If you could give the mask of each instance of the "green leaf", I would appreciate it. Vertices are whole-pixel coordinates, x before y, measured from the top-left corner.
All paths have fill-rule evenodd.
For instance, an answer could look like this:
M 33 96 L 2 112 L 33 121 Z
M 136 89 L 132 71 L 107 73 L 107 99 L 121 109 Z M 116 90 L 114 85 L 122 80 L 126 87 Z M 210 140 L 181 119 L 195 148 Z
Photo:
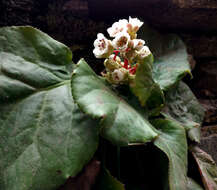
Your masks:
M 182 41 L 177 35 L 171 34 L 161 34 L 155 30 L 151 29 L 146 25 L 144 25 L 140 30 L 138 37 L 143 39 L 149 47 L 153 54 L 155 59 L 153 66 L 153 77 L 155 81 L 159 84 L 162 90 L 167 90 L 177 82 L 183 78 L 186 74 L 190 74 L 190 66 L 188 61 L 188 57 L 186 49 L 186 47 Z
M 74 71 L 72 78 L 72 93 L 74 98 L 76 102 L 83 111 L 88 114 L 95 118 L 99 119 L 101 127 L 100 132 L 103 137 L 109 140 L 113 143 L 120 146 L 124 145 L 128 145 L 130 143 L 145 143 L 152 140 L 157 137 L 157 133 L 153 129 L 151 124 L 146 120 L 144 115 L 138 111 L 125 100 L 120 96 L 113 90 L 111 85 L 101 78 L 97 76 L 84 60 L 80 60 L 77 67 Z
M 139 62 L 135 77 L 134 79 L 130 81 L 130 88 L 133 93 L 138 97 L 140 102 L 142 106 L 145 106 L 147 101 L 148 101 L 148 106 L 152 108 L 155 108 L 162 107 L 164 103 L 164 97 L 163 93 L 160 88 L 158 84 L 154 82 L 153 78 L 152 77 L 152 70 L 153 56 L 152 54 L 147 57 L 140 63 Z
M 187 186 L 188 188 L 186 189 L 191 190 L 203 190 L 203 188 L 197 183 L 192 179 L 190 178 L 188 178 L 188 182 Z
M 26 96 L 41 89 L 60 83 L 65 80 L 69 80 L 70 76 L 69 67 L 71 66 L 71 62 L 72 54 L 69 48 L 62 44 L 54 40 L 47 35 L 31 27 L 5 27 L 0 29 L 0 56 L 1 60 L 0 79 L 1 80 L 0 87 L 0 102 L 1 100 L 5 101 L 9 99 L 13 99 L 14 100 L 20 97 Z
M 111 175 L 109 171 L 107 169 L 103 168 L 100 173 L 98 177 L 97 183 L 96 185 L 96 189 L 99 190 L 125 190 L 124 185 Z
M 192 151 L 193 156 L 196 161 L 204 186 L 206 190 L 216 190 L 217 188 L 217 167 L 215 162 L 210 155 L 205 152 L 198 147 L 197 146 L 194 146 L 190 147 L 190 149 L 191 153 Z
M 8 27 L 0 29 L 0 133 L 0 189 L 9 190 L 52 190 L 64 183 L 69 176 L 75 176 L 91 158 L 97 149 L 98 143 L 98 132 L 96 123 L 85 116 L 74 103 L 72 98 L 70 80 L 71 75 L 70 71 L 71 67 L 71 54 L 68 48 L 40 31 L 30 27 Z
M 197 100 L 197 99 L 194 95 L 190 89 L 184 82 L 180 82 L 177 86 L 177 87 L 170 90 L 166 93 L 166 106 L 163 112 L 164 114 L 165 115 L 178 121 L 181 125 L 185 127 L 185 128 L 188 132 L 188 136 L 189 136 L 191 140 L 198 142 L 200 141 L 200 126 L 202 123 L 204 116 L 204 111 L 202 107 Z
M 154 142 L 155 145 L 167 155 L 169 162 L 169 184 L 170 190 L 186 190 L 187 188 L 187 143 L 186 136 L 184 128 L 174 121 L 166 119 L 157 119 L 152 121 L 152 123 L 156 128 L 159 132 L 160 134 L 156 140 Z

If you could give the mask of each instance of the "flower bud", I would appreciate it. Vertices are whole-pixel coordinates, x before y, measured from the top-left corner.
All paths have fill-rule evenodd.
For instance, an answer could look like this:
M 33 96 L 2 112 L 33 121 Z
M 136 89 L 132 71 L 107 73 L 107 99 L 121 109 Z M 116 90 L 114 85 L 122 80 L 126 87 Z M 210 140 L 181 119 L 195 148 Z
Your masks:
M 129 23 L 127 25 L 127 31 L 130 35 L 131 39 L 135 39 L 137 36 L 137 34 L 136 33 L 143 24 L 143 22 L 142 22 L 138 19 L 137 18 L 133 18 L 129 17 Z
M 141 50 L 139 51 L 137 51 L 137 55 L 139 59 L 143 59 L 151 54 L 151 52 L 149 48 L 147 46 L 143 46 Z
M 116 56 L 113 54 L 109 56 L 109 58 L 104 61 L 104 66 L 105 64 L 106 69 L 112 71 L 121 67 L 121 61 L 120 57 Z
M 116 69 L 111 73 L 112 81 L 114 84 L 119 84 L 124 83 L 124 80 L 125 82 L 128 78 L 128 71 L 126 69 L 122 68 L 118 69 Z

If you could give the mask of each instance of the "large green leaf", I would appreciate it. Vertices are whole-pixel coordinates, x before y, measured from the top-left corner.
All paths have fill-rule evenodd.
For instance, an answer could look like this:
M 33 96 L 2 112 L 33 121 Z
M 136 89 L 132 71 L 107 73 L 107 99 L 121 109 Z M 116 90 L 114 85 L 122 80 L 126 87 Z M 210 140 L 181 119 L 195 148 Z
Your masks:
M 151 54 L 145 58 L 139 65 L 137 69 L 135 78 L 134 79 L 130 81 L 130 88 L 133 93 L 138 97 L 140 102 L 142 106 L 148 106 L 146 107 L 153 111 L 153 110 L 157 110 L 157 114 L 159 114 L 159 110 L 163 107 L 164 103 L 164 96 L 163 91 L 161 91 L 160 87 L 154 80 L 152 76 L 152 71 L 153 55 Z
M 54 189 L 63 183 L 70 176 L 75 176 L 91 158 L 96 150 L 98 143 L 98 134 L 95 122 L 86 118 L 79 110 L 73 101 L 71 93 L 70 77 L 71 59 L 72 56 L 69 48 L 51 38 L 45 34 L 31 27 L 7 27 L 0 29 L 0 133 L 0 189 L 5 190 L 49 190 Z
M 163 93 L 160 88 L 158 84 L 156 83 L 155 82 L 152 77 L 152 73 L 153 55 L 151 54 L 148 56 L 140 63 L 139 64 L 137 69 L 135 78 L 131 81 L 130 82 L 130 87 L 133 93 L 138 97 L 140 102 L 142 106 L 145 106 L 147 101 L 147 106 L 149 106 L 151 108 L 155 108 L 162 107 L 164 103 L 164 97 Z
M 103 168 L 100 173 L 98 177 L 97 183 L 96 185 L 96 189 L 99 190 L 125 190 L 124 185 L 111 175 L 109 171 L 107 169 Z
M 157 119 L 152 122 L 152 123 L 157 129 L 160 133 L 158 137 L 154 142 L 155 145 L 167 155 L 169 162 L 169 184 L 170 190 L 187 190 L 187 143 L 186 136 L 184 128 L 174 121 L 166 119 Z
M 216 190 L 217 188 L 217 167 L 215 162 L 210 155 L 205 152 L 198 147 L 197 146 L 194 146 L 190 147 L 190 150 L 193 155 L 194 159 L 195 159 L 198 166 L 199 171 L 205 188 L 207 190 Z
M 95 74 L 93 70 L 89 66 L 82 58 L 77 65 L 77 67 L 74 71 L 72 78 L 72 93 L 74 98 L 76 102 L 83 111 L 91 116 L 100 120 L 101 127 L 100 132 L 103 137 L 109 140 L 113 143 L 117 145 L 127 145 L 130 143 L 145 143 L 152 140 L 157 137 L 157 133 L 153 131 L 151 124 L 146 120 L 144 115 L 138 111 L 125 100 L 121 97 L 117 95 L 110 85 L 104 80 Z
M 166 93 L 166 106 L 163 112 L 166 115 L 178 121 L 188 131 L 188 135 L 192 141 L 193 140 L 199 143 L 200 137 L 200 126 L 202 123 L 204 116 L 204 111 L 202 107 L 199 103 L 194 95 L 190 89 L 184 82 L 180 82 L 177 86 L 177 87 L 170 90 Z
M 167 90 L 187 74 L 190 73 L 190 68 L 188 60 L 188 57 L 185 45 L 184 44 L 180 38 L 176 35 L 172 34 L 161 34 L 155 30 L 151 29 L 146 25 L 144 25 L 140 30 L 138 37 L 141 38 L 146 41 L 146 43 L 149 47 L 153 54 L 155 59 L 153 66 L 153 76 L 155 81 L 160 85 L 161 89 L 166 90 Z
M 33 28 L 29 27 L 5 27 L 0 29 L 0 55 L 1 59 L 0 80 L 1 80 L 0 87 L 0 100 L 16 99 L 17 98 L 22 97 L 42 89 L 49 87 L 49 86 L 58 84 L 65 80 L 70 80 L 70 75 L 68 67 L 70 67 L 71 63 L 72 54 L 69 48 L 62 44 L 54 40 L 47 35 Z

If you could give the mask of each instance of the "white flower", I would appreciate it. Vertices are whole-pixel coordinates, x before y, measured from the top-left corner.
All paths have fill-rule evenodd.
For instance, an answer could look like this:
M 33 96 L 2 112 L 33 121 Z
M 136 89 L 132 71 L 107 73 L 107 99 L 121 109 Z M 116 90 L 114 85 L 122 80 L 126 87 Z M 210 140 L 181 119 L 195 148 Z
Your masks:
M 112 77 L 113 81 L 118 82 L 116 83 L 123 81 L 124 77 L 125 77 L 125 73 L 120 69 L 115 69 L 112 73 Z
M 110 44 L 111 42 L 107 39 L 105 37 L 102 33 L 98 33 L 97 38 L 94 42 L 94 44 L 95 50 L 94 48 L 93 52 L 96 58 L 105 58 L 109 56 L 111 48 L 111 44 Z
M 120 51 L 125 51 L 127 49 L 130 38 L 129 34 L 126 32 L 120 32 L 122 33 L 118 33 L 116 37 L 115 36 L 115 40 L 114 38 L 112 42 L 114 48 Z
M 134 39 L 132 40 L 133 42 L 133 48 L 137 50 L 138 51 L 142 49 L 145 43 L 145 41 L 140 39 Z
M 142 59 L 150 55 L 151 53 L 150 49 L 146 46 L 143 46 L 141 50 L 137 52 L 140 59 Z
M 136 33 L 143 24 L 143 22 L 142 22 L 137 18 L 133 18 L 129 17 L 129 22 L 127 26 L 128 28 L 131 32 L 135 32 Z
M 108 28 L 107 31 L 109 33 L 110 37 L 114 37 L 120 32 L 126 31 L 127 30 L 127 26 L 128 22 L 126 19 L 123 19 L 119 20 L 120 21 L 114 23 L 112 26 L 113 27 Z

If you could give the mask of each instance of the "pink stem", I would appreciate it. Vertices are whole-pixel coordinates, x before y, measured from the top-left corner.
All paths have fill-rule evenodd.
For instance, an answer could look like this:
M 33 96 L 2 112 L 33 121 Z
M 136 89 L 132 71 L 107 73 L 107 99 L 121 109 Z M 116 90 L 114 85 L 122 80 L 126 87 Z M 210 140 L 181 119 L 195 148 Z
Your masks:
M 128 69 L 128 60 L 126 59 L 124 59 L 124 68 L 127 69 Z
M 138 65 L 137 63 L 135 67 L 134 65 L 134 67 L 130 69 L 130 73 L 133 74 L 135 74 L 138 66 Z
M 131 50 L 131 48 L 129 46 L 125 51 L 127 52 Z
M 115 55 L 113 59 L 115 62 L 116 60 L 116 58 L 119 52 L 118 50 L 114 50 Z

